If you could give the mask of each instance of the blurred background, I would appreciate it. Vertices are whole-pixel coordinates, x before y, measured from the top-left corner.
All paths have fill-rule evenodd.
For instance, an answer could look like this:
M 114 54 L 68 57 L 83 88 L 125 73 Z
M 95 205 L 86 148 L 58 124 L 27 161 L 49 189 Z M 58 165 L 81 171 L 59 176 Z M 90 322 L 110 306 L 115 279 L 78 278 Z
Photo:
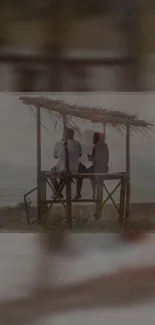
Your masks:
M 155 17 L 155 0 L 85 0 L 29 0 L 25 1 L 21 0 L 1 0 L 0 7 L 0 91 L 92 91 L 96 90 L 103 91 L 137 91 L 154 90 L 155 80 L 155 41 L 154 37 Z

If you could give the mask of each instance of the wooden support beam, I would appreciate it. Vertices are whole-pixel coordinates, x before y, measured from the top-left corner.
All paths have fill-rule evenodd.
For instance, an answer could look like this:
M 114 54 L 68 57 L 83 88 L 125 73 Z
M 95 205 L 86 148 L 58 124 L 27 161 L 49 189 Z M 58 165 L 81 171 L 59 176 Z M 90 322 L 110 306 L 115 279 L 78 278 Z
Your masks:
M 102 202 L 104 201 L 104 183 L 105 185 L 104 180 L 103 178 L 102 181 L 100 183 L 100 189 L 98 189 L 98 194 L 97 194 L 100 198 L 100 203 L 102 206 Z M 105 136 L 105 142 L 106 140 L 106 124 L 104 121 L 103 126 L 103 132 Z M 102 218 L 103 212 L 102 214 L 103 210 L 102 208 L 100 209 L 99 207 L 99 213 L 98 218 Z M 98 205 L 100 204 L 96 204 L 96 211 L 98 211 Z
M 47 186 L 46 180 L 43 176 L 42 174 L 42 179 L 41 183 L 42 191 L 41 206 L 42 210 L 42 216 L 45 215 L 46 212 L 48 208 L 46 201 L 47 197 L 47 191 L 46 184 Z
M 36 108 L 37 122 L 37 214 L 38 222 L 41 223 L 41 216 L 42 218 L 41 212 L 42 208 L 41 210 L 41 111 L 40 107 L 38 107 Z
M 84 178 L 97 177 L 101 177 L 105 180 L 118 180 L 124 178 L 126 176 L 126 172 L 121 172 L 123 173 L 119 172 L 121 173 L 80 173 L 72 174 L 72 179 L 74 179 L 75 177 L 75 179 L 79 177 L 79 176 Z M 54 173 L 56 172 L 49 172 L 44 171 L 44 177 L 47 179 L 53 178 L 51 177 L 56 174 Z M 64 178 L 64 176 L 61 177 Z
M 121 224 L 124 220 L 124 216 L 125 204 L 126 199 L 125 198 L 125 190 L 126 180 L 124 179 L 122 179 L 121 182 L 120 198 L 119 211 L 119 220 Z
M 128 219 L 129 218 L 130 210 L 130 126 L 131 125 L 127 124 L 126 131 L 126 172 L 127 176 L 126 193 L 126 208 L 125 219 Z
M 72 203 L 80 203 L 78 204 L 83 203 L 94 203 L 98 200 L 90 199 L 82 199 L 76 200 L 78 199 L 72 199 Z M 66 203 L 66 199 L 59 199 L 55 200 L 54 204 L 57 204 Z M 47 201 L 42 201 L 43 204 L 49 204 L 53 203 L 53 200 L 45 200 Z
M 66 216 L 68 223 L 70 229 L 72 229 L 72 203 L 71 196 L 72 198 L 71 189 L 71 179 L 69 175 L 70 175 L 69 157 L 68 146 L 68 141 L 65 140 L 64 145 L 66 157 L 65 165 L 65 169 L 68 176 L 66 179 L 66 187 L 65 185 L 66 191 Z M 63 117 L 63 121 L 64 131 L 65 131 L 67 127 L 66 123 L 66 119 L 67 118 Z

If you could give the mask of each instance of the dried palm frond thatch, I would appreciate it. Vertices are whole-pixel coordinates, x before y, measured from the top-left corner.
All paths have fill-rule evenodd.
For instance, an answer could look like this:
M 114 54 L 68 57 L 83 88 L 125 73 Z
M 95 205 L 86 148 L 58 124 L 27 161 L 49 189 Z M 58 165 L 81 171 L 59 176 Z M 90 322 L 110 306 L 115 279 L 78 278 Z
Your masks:
M 35 97 L 23 96 L 19 98 L 23 103 L 29 106 L 34 113 L 33 107 L 39 107 L 45 109 L 52 118 L 52 121 L 56 127 L 59 118 L 65 117 L 67 124 L 73 126 L 74 122 L 73 122 L 72 118 L 85 119 L 92 122 L 97 123 L 108 124 L 118 130 L 123 130 L 127 124 L 130 124 L 132 130 L 136 132 L 146 133 L 146 130 L 150 129 L 152 125 L 151 123 L 147 123 L 146 121 L 138 119 L 137 114 L 131 115 L 121 111 L 117 111 L 110 109 L 106 109 L 95 107 L 80 106 L 76 105 L 72 105 L 62 100 L 58 100 L 47 97 L 41 96 Z

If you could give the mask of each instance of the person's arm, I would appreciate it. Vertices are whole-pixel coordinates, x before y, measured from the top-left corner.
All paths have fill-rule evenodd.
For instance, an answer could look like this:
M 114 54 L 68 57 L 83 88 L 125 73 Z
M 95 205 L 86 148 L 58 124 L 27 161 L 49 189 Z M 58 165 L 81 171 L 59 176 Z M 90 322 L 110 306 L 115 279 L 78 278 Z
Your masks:
M 88 160 L 92 162 L 94 161 L 95 155 L 95 146 L 93 146 L 92 153 L 91 155 L 88 155 Z
M 107 145 L 106 144 L 105 157 L 105 162 L 108 167 L 109 161 L 109 150 Z
M 95 155 L 95 145 L 92 150 L 92 159 L 94 159 Z
M 53 154 L 55 159 L 58 159 L 59 155 L 58 157 L 58 152 L 57 143 L 54 148 L 54 153 Z
M 82 148 L 80 142 L 79 145 L 79 159 L 82 155 Z
M 92 161 L 94 164 L 95 160 L 95 147 L 94 145 L 92 152 Z

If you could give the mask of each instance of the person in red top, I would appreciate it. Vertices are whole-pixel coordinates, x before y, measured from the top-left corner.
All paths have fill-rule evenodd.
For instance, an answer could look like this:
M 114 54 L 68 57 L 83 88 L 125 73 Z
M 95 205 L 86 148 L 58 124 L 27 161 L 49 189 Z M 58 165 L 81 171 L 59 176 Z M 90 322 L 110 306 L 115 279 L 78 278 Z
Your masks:
M 84 167 L 82 172 L 82 165 L 79 171 L 81 173 L 93 174 L 96 173 L 107 173 L 109 169 L 108 165 L 109 161 L 109 150 L 107 145 L 105 142 L 105 135 L 104 133 L 94 132 L 93 139 L 93 145 L 92 154 L 88 156 L 88 160 L 92 162 L 92 164 L 85 172 Z M 76 199 L 80 199 L 81 197 L 81 193 L 83 182 L 84 177 L 79 177 L 77 181 L 77 194 Z M 84 178 L 89 178 L 91 181 L 93 193 L 93 198 L 95 198 L 96 182 L 96 178 L 88 175 Z
M 93 145 L 92 156 L 88 155 L 88 158 L 91 162 L 92 160 L 92 165 L 87 169 L 87 173 L 89 174 L 98 173 L 107 173 L 109 170 L 109 165 L 108 167 L 109 161 L 109 150 L 107 145 L 105 142 L 105 134 L 103 133 L 95 132 L 94 134 L 93 141 L 94 147 Z M 95 198 L 96 184 L 96 178 L 92 176 L 88 177 L 90 178 L 92 186 L 93 194 L 93 198 Z

